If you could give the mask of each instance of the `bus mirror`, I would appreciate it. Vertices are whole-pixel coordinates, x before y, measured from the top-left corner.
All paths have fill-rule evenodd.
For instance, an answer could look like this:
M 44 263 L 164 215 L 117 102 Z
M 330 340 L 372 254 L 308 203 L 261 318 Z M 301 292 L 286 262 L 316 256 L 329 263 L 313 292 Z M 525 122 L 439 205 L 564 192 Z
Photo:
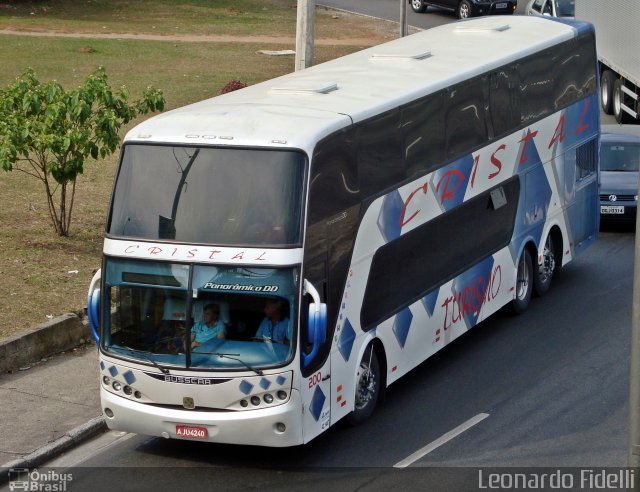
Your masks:
M 309 366 L 318 353 L 321 346 L 326 340 L 327 328 L 327 311 L 325 303 L 311 303 L 309 306 L 309 311 L 307 331 L 307 339 L 311 349 L 308 354 L 303 353 L 303 363 L 304 367 Z
M 100 289 L 99 285 L 101 277 L 101 270 L 99 269 L 94 275 L 91 281 L 87 297 L 87 313 L 89 325 L 91 330 L 92 336 L 96 344 L 99 344 L 99 327 L 100 315 L 99 317 L 100 309 Z

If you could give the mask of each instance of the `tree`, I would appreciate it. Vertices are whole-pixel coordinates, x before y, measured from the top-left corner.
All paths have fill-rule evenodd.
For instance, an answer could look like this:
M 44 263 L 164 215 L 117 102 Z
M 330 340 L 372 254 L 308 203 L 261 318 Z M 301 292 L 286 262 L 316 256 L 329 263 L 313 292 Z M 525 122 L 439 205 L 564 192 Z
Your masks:
M 43 182 L 46 191 L 49 214 L 57 234 L 68 237 L 78 174 L 82 174 L 85 161 L 90 155 L 93 159 L 104 158 L 114 152 L 120 143 L 119 131 L 121 127 L 139 115 L 164 109 L 164 98 L 161 91 L 148 86 L 138 101 L 128 103 L 129 93 L 124 86 L 114 92 L 109 85 L 104 68 L 99 67 L 85 79 L 81 86 L 68 92 L 56 81 L 40 84 L 33 69 L 28 69 L 12 84 L 0 92 L 0 164 L 5 171 L 18 170 Z

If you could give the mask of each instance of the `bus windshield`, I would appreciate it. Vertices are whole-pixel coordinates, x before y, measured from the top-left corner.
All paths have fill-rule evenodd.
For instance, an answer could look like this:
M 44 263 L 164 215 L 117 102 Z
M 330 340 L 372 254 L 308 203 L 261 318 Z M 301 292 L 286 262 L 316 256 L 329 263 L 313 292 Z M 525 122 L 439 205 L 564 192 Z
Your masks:
M 115 185 L 110 216 L 107 229 L 108 234 L 119 237 L 131 237 L 152 240 L 174 240 L 179 242 L 224 245 L 264 245 L 279 246 L 296 245 L 300 243 L 301 217 L 305 155 L 299 152 L 278 150 L 173 146 L 129 144 L 125 146 Z
M 105 291 L 109 308 L 104 314 L 101 342 L 103 350 L 112 355 L 134 359 L 156 366 L 164 371 L 172 368 L 198 368 L 212 370 L 251 370 L 259 373 L 261 368 L 282 365 L 292 358 L 295 345 L 294 316 L 295 294 L 298 283 L 298 268 L 266 268 L 188 265 L 163 263 L 128 261 L 105 259 Z

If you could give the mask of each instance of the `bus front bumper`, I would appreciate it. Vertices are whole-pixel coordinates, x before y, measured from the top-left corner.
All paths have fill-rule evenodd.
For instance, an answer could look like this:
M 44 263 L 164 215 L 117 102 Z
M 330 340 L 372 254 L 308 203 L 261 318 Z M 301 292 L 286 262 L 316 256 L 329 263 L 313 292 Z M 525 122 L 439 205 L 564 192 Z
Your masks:
M 303 443 L 302 426 L 302 404 L 298 391 L 292 391 L 289 399 L 285 404 L 263 409 L 222 412 L 174 409 L 140 403 L 116 395 L 101 388 L 101 401 L 103 415 L 109 429 L 160 437 L 208 442 L 279 447 L 293 446 Z M 200 429 L 198 434 L 202 435 L 202 428 L 206 429 L 206 437 L 184 437 L 177 434 L 180 425 Z

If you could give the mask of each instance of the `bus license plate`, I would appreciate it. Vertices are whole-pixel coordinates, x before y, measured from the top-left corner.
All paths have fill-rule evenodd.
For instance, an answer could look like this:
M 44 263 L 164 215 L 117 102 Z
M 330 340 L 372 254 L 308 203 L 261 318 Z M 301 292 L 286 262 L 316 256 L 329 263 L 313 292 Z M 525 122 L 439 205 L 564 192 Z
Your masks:
M 201 439 L 208 438 L 208 431 L 205 427 L 182 425 L 176 425 L 176 433 L 177 437 L 182 437 L 197 438 Z
M 497 3 L 496 6 L 497 9 L 502 9 L 507 8 L 507 3 Z
M 601 214 L 624 214 L 624 206 L 607 206 L 605 205 L 600 207 L 600 210 Z

